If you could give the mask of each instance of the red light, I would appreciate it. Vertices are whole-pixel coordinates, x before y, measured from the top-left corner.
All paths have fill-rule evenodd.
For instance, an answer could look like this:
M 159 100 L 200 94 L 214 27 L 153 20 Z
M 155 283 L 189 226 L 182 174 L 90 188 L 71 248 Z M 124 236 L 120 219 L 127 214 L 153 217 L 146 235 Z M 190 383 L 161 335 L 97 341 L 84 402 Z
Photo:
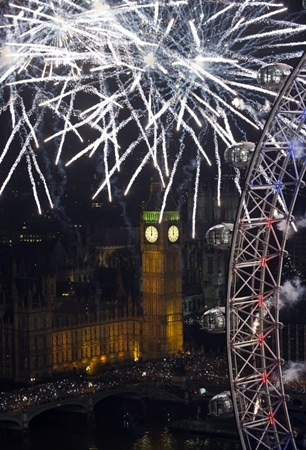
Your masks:
M 264 339 L 264 337 L 262 333 L 259 333 L 258 336 L 259 345 L 263 345 Z
M 269 418 L 269 422 L 272 426 L 275 422 L 275 419 L 273 415 L 274 414 L 270 412 L 268 414 Z
M 262 381 L 263 383 L 267 383 L 268 379 L 268 375 L 266 373 L 262 373 Z
M 261 267 L 264 267 L 266 264 L 267 259 L 268 258 L 264 257 L 262 258 L 261 259 Z
M 258 306 L 261 307 L 263 306 L 264 300 L 263 302 L 263 297 L 261 294 L 258 298 Z

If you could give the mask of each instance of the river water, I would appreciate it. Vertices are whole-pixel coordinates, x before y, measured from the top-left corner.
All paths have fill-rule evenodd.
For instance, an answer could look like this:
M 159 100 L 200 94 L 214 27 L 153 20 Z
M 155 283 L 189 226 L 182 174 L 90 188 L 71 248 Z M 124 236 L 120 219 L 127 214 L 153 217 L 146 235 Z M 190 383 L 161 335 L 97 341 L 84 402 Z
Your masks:
M 238 440 L 221 439 L 188 432 L 170 432 L 167 426 L 169 421 L 184 418 L 202 418 L 206 413 L 205 406 L 185 406 L 172 403 L 146 401 L 145 403 L 131 399 L 121 399 L 113 398 L 102 402 L 96 410 L 96 425 L 89 425 L 85 417 L 80 414 L 64 412 L 57 410 L 42 414 L 31 421 L 29 434 L 26 437 L 15 431 L 6 432 L 2 430 L 1 437 L 1 450 L 198 450 L 202 449 L 211 450 L 241 450 Z
M 214 437 L 203 434 L 197 434 L 192 432 L 172 431 L 168 427 L 169 423 L 182 419 L 194 419 L 207 420 L 207 401 L 203 400 L 187 405 L 171 402 L 162 402 L 129 398 L 108 397 L 96 405 L 94 423 L 88 423 L 86 415 L 67 410 L 55 409 L 38 415 L 29 423 L 29 431 L 26 435 L 16 430 L 0 430 L 0 450 L 241 450 L 241 446 L 238 440 L 238 435 L 233 419 L 219 419 L 214 422 L 214 430 L 219 429 L 235 432 L 237 437 L 227 438 Z M 306 433 L 303 440 L 298 443 L 299 450 L 306 449 Z

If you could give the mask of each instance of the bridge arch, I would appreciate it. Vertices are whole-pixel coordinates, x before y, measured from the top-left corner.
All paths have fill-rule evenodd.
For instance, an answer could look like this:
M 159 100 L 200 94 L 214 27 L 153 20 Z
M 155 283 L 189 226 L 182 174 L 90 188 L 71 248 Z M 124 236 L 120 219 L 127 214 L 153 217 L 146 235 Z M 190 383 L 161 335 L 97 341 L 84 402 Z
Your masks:
M 153 400 L 165 400 L 185 403 L 184 399 L 180 398 L 176 395 L 154 385 L 143 383 L 133 385 L 123 386 L 112 389 L 107 389 L 100 391 L 92 392 L 76 397 L 71 397 L 64 399 L 56 400 L 52 402 L 42 403 L 16 411 L 12 411 L 0 414 L 0 428 L 7 428 L 23 430 L 27 430 L 30 422 L 36 417 L 45 412 L 57 409 L 87 414 L 88 417 L 92 417 L 94 410 L 98 403 L 105 399 L 122 395 L 128 396 L 139 399 L 146 398 Z
M 2 421 L 0 418 L 0 429 L 7 429 L 22 430 L 22 422 L 20 422 L 19 418 L 15 417 L 17 418 L 12 417 L 12 418 L 3 419 Z

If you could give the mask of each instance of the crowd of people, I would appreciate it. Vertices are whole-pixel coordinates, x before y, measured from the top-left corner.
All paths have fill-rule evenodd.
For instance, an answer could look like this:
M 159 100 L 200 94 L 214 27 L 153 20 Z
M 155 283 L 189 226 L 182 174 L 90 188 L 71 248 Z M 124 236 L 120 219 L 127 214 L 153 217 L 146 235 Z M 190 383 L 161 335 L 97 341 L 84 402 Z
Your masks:
M 123 386 L 147 382 L 168 389 L 174 386 L 177 382 L 181 381 L 181 386 L 187 389 L 199 383 L 202 385 L 215 384 L 228 385 L 226 356 L 221 354 L 208 355 L 201 354 L 184 354 L 176 357 L 142 363 L 138 362 L 132 365 L 106 369 L 98 377 L 82 376 L 76 375 L 66 378 L 49 381 L 45 383 L 28 386 L 15 390 L 0 392 L 0 413 L 28 408 L 36 405 L 58 401 L 69 398 L 92 394 L 98 392 L 115 389 Z
M 151 383 L 165 389 L 183 393 L 187 391 L 192 394 L 198 394 L 203 388 L 220 386 L 220 390 L 227 389 L 229 384 L 228 377 L 227 357 L 225 353 L 206 354 L 202 352 L 192 352 L 173 357 L 144 363 L 139 361 L 133 364 L 105 369 L 99 376 L 72 375 L 68 377 L 54 380 L 17 389 L 0 392 L 0 413 L 24 409 L 45 403 L 50 403 L 73 397 L 88 395 L 107 390 L 112 390 L 124 386 L 142 383 Z M 286 390 L 300 394 L 306 392 L 306 380 L 292 380 L 286 383 Z

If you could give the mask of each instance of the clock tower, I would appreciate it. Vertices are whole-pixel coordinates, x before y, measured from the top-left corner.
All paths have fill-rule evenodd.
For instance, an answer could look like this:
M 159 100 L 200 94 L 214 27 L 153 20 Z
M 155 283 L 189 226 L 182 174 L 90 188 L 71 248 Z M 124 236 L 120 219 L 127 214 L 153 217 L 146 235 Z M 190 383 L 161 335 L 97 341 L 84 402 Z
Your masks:
M 169 197 L 161 219 L 161 212 L 163 193 L 160 183 L 151 182 L 149 199 L 142 212 L 141 229 L 142 277 L 143 311 L 144 316 L 143 331 L 143 360 L 154 359 L 175 354 L 183 349 L 182 295 L 181 229 L 180 213 L 174 203 L 173 199 Z

